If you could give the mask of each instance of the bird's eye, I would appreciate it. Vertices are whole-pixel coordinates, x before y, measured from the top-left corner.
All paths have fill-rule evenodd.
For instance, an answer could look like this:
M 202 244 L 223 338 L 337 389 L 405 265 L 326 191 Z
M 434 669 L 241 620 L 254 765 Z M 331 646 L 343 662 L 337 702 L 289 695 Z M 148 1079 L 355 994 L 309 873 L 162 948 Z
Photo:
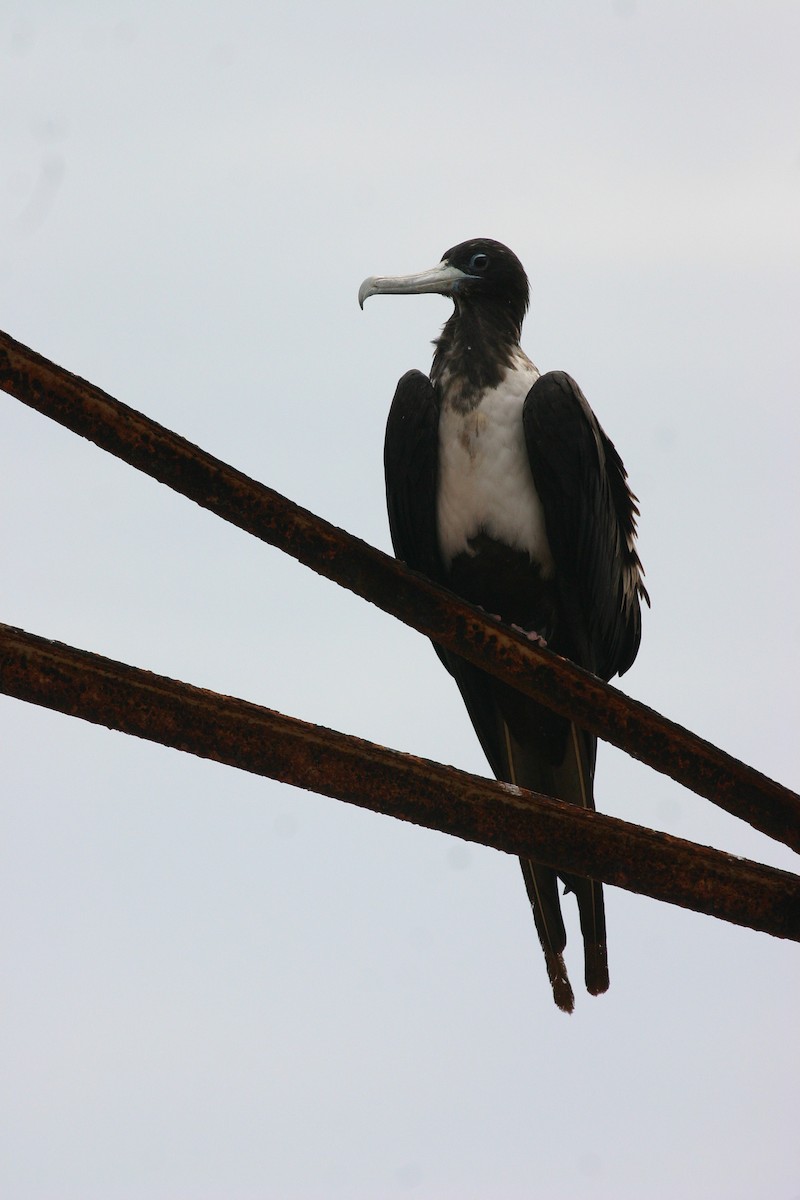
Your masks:
M 484 253 L 475 253 L 469 261 L 469 271 L 481 273 L 485 271 L 489 264 L 489 256 Z

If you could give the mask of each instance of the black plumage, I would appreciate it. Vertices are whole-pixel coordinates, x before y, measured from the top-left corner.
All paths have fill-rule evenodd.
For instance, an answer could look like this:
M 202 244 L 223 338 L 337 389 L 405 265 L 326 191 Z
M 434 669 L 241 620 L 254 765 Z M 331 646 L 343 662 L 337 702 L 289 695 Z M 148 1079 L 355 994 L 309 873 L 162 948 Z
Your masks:
M 398 383 L 387 423 L 385 461 L 388 513 L 393 544 L 398 558 L 505 621 L 542 636 L 551 649 L 606 679 L 626 671 L 636 657 L 641 633 L 640 600 L 648 600 L 635 547 L 636 505 L 620 458 L 573 379 L 560 371 L 540 375 L 518 346 L 528 301 L 528 281 L 518 258 L 498 242 L 479 238 L 448 250 L 437 268 L 416 276 L 370 278 L 361 286 L 360 303 L 372 293 L 437 291 L 452 297 L 455 307 L 437 342 L 430 378 L 411 370 Z M 435 649 L 457 683 L 487 758 L 496 777 L 593 809 L 593 785 L 596 750 L 594 737 L 442 648 Z M 522 869 L 557 1005 L 568 1012 L 575 1002 L 562 956 L 566 941 L 555 871 L 523 859 Z M 563 875 L 567 890 L 576 893 L 585 948 L 585 980 L 594 995 L 608 988 L 605 922 L 601 884 Z

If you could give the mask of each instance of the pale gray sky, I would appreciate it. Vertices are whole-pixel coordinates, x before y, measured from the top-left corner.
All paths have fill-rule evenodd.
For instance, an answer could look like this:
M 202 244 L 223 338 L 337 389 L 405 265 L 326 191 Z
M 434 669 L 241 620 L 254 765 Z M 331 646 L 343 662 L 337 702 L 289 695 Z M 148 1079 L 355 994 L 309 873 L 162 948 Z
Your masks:
M 26 0 L 0 15 L 0 328 L 263 481 L 385 549 L 382 431 L 397 377 L 422 366 L 450 305 L 439 297 L 385 298 L 359 312 L 355 293 L 366 274 L 424 269 L 466 236 L 505 240 L 528 267 L 534 299 L 523 342 L 540 369 L 564 368 L 576 377 L 625 460 L 642 507 L 640 546 L 652 599 L 640 655 L 623 688 L 781 781 L 800 786 L 797 738 L 798 315 L 800 298 L 800 10 L 795 2 L 444 3 L 61 3 Z M 608 889 L 611 990 L 565 1018 L 553 1005 L 518 869 L 512 859 L 2 698 L 0 1193 L 11 1200 L 522 1199 L 565 1200 L 798 1200 L 798 947 Z M 487 770 L 455 688 L 419 635 L 0 395 L 2 621 L 470 770 Z M 793 870 L 792 854 L 604 745 L 595 790 L 603 810 Z M 578 922 L 571 922 L 568 960 L 580 978 Z

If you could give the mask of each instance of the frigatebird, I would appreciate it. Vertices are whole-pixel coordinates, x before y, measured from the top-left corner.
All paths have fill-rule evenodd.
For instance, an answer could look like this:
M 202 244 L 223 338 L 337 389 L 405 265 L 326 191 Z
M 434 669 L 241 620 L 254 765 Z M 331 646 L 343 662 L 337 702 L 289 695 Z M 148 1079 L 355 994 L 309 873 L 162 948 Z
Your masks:
M 370 277 L 361 285 L 358 303 L 375 294 L 438 293 L 452 298 L 455 308 L 436 342 L 430 377 L 412 369 L 399 380 L 388 418 L 384 456 L 389 523 L 395 554 L 405 563 L 605 680 L 628 669 L 637 655 L 641 633 L 640 599 L 649 602 L 635 545 L 637 508 L 622 461 L 575 382 L 562 371 L 541 374 L 520 347 L 521 328 L 529 303 L 529 282 L 520 261 L 505 245 L 481 237 L 448 249 L 437 267 L 415 275 Z M 481 745 L 497 778 L 593 810 L 596 738 L 445 649 L 434 646 L 458 686 Z M 590 994 L 604 993 L 609 983 L 602 884 L 521 859 L 521 865 L 556 1004 L 569 1013 L 575 1003 L 563 957 L 566 935 L 558 891 L 558 877 L 576 895 L 584 944 L 585 984 Z

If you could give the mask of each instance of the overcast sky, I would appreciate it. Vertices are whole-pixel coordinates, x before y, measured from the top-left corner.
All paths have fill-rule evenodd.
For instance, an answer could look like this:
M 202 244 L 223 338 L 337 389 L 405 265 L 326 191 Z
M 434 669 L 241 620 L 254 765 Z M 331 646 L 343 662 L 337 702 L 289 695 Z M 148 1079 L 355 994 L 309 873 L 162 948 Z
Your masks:
M 355 295 L 365 275 L 426 269 L 460 239 L 489 235 L 511 245 L 531 275 L 532 305 L 522 342 L 539 367 L 573 373 L 623 456 L 641 503 L 640 546 L 653 603 L 625 690 L 786 784 L 800 786 L 797 731 L 800 226 L 800 7 L 768 0 L 560 3 L 319 3 L 24 0 L 0 13 L 0 329 L 329 519 L 388 550 L 382 474 L 383 425 L 398 376 L 430 362 L 430 343 L 451 309 L 440 296 L 376 298 L 361 314 Z M 0 697 L 2 1012 L 0 1027 L 0 1193 L 11 1200 L 376 1200 L 577 1200 L 798 1200 L 798 946 L 608 888 L 610 992 L 595 1000 L 579 990 L 571 1019 L 553 1005 L 519 870 L 514 859 Z M 455 687 L 422 637 L 8 398 L 0 396 L 2 622 L 484 774 L 486 766 Z M 601 746 L 595 793 L 604 811 L 792 870 L 791 853 L 608 746 Z M 571 909 L 567 963 L 580 981 L 580 936 Z

